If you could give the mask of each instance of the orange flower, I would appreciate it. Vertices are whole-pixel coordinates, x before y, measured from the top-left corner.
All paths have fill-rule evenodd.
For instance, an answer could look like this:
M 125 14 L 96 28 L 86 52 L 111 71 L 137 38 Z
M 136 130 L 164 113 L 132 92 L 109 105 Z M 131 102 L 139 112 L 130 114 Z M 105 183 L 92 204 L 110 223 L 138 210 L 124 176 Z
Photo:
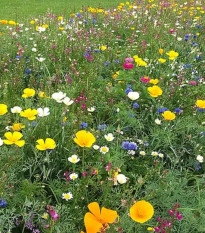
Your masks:
M 154 214 L 154 209 L 152 205 L 144 200 L 143 200 L 135 203 L 130 209 L 130 217 L 135 221 L 141 223 L 143 223 L 151 219 Z
M 118 217 L 118 215 L 116 211 L 108 209 L 104 207 L 103 206 L 100 212 L 100 208 L 99 205 L 97 202 L 93 202 L 89 204 L 88 207 L 90 211 L 85 214 L 84 220 L 86 231 L 88 233 L 97 233 L 102 231 L 100 230 L 104 230 L 107 229 L 108 225 L 108 223 L 114 223 L 115 219 L 119 218 Z
M 89 132 L 84 131 L 86 130 L 80 130 L 82 131 L 78 131 L 76 134 L 76 138 L 75 136 L 74 140 L 79 146 L 84 147 L 91 147 L 92 145 L 96 140 L 93 134 Z

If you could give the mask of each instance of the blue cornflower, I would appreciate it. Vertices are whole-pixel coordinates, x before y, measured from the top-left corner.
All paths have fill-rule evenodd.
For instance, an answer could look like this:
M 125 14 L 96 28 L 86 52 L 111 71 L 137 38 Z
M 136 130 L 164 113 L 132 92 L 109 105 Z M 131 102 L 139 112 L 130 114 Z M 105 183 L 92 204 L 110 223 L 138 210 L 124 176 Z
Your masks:
M 94 51 L 95 53 L 99 53 L 100 51 L 96 49 Z
M 76 13 L 76 15 L 78 18 L 82 18 L 82 15 L 80 13 Z
M 97 23 L 97 22 L 96 18 L 93 18 L 93 24 Z
M 99 125 L 98 128 L 100 131 L 103 131 L 107 129 L 109 127 L 105 124 L 101 124 L 103 125 Z
M 163 113 L 169 109 L 167 108 L 158 108 L 157 113 Z
M 0 200 L 0 207 L 5 208 L 7 207 L 7 201 L 2 198 Z
M 25 72 L 26 74 L 30 74 L 31 72 L 31 70 L 30 69 L 26 69 Z
M 197 35 L 193 35 L 193 38 L 197 38 Z
M 123 141 L 122 144 L 122 148 L 128 150 L 129 142 L 130 141 Z
M 133 92 L 133 90 L 132 89 L 128 87 L 125 91 L 126 94 L 130 93 L 128 92 Z
M 84 122 L 82 122 L 80 126 L 80 129 L 88 127 L 88 123 Z
M 199 162 L 197 161 L 195 161 L 194 164 L 194 166 L 197 171 L 201 169 L 201 166 Z
M 200 136 L 204 136 L 205 134 L 205 132 L 200 132 Z
M 202 26 L 198 25 L 195 27 L 199 28 Z
M 119 60 L 115 60 L 115 64 L 116 62 L 117 64 L 121 62 Z
M 134 102 L 136 103 L 133 103 L 133 108 L 139 108 L 140 107 L 138 103 Z
M 195 57 L 196 60 L 198 60 L 202 58 L 202 56 L 199 56 Z
M 128 150 L 136 150 L 138 147 L 136 143 L 132 142 L 130 142 L 128 146 Z
M 177 114 L 178 113 L 182 112 L 182 110 L 178 108 L 174 108 L 176 109 L 174 110 Z
M 71 18 L 69 20 L 70 23 L 73 23 L 74 20 Z
M 22 57 L 18 55 L 16 57 L 17 61 L 18 60 Z
M 110 65 L 110 62 L 106 62 L 104 63 L 106 66 Z
M 89 22 L 87 20 L 83 20 L 83 23 L 87 24 Z
M 134 114 L 130 113 L 128 113 L 128 116 L 134 118 L 136 116 Z
M 144 146 L 149 146 L 149 144 L 150 143 L 146 142 L 145 141 Z

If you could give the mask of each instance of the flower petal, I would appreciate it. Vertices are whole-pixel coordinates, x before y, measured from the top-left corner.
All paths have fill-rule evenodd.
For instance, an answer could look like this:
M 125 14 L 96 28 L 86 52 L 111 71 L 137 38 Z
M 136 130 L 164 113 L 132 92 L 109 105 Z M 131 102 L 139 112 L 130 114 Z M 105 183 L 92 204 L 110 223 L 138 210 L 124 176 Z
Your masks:
M 85 226 L 86 230 L 87 233 L 96 233 L 100 232 L 100 228 L 104 227 L 103 226 L 97 219 L 94 215 L 88 212 L 88 213 L 85 214 L 84 221 Z
M 116 211 L 108 209 L 104 207 L 102 207 L 101 214 L 101 219 L 106 223 L 114 223 L 115 219 L 117 219 L 118 215 Z
M 24 140 L 20 140 L 20 141 L 15 142 L 16 145 L 20 147 L 24 146 L 25 142 Z
M 97 202 L 93 202 L 89 204 L 88 207 L 88 208 L 92 214 L 98 218 L 100 218 L 100 208 L 98 203 Z

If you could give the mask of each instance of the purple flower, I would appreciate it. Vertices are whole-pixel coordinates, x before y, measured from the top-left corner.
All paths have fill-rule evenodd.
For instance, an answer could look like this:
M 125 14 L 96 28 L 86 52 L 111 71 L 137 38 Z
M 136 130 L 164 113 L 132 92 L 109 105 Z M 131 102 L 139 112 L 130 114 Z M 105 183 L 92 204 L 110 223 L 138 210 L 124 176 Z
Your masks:
M 5 208 L 7 207 L 7 201 L 2 198 L 1 200 L 0 198 L 0 207 Z
M 139 104 L 138 103 L 134 103 L 133 106 L 133 108 L 139 108 Z

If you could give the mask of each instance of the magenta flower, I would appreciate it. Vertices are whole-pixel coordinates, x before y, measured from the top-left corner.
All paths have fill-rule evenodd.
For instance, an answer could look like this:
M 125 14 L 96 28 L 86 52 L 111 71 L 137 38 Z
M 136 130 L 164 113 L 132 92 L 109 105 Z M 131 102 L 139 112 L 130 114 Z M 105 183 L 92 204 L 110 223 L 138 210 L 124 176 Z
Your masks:
M 133 69 L 134 65 L 134 64 L 127 62 L 123 64 L 124 69 Z
M 148 83 L 150 80 L 151 79 L 147 76 L 143 76 L 140 80 L 145 83 Z
M 51 216 L 52 216 L 55 221 L 61 216 L 57 214 L 55 210 L 52 210 L 49 212 Z
M 182 220 L 183 216 L 181 215 L 179 211 L 177 211 L 176 216 L 179 221 Z
M 190 81 L 189 84 L 192 85 L 196 85 L 196 81 Z

